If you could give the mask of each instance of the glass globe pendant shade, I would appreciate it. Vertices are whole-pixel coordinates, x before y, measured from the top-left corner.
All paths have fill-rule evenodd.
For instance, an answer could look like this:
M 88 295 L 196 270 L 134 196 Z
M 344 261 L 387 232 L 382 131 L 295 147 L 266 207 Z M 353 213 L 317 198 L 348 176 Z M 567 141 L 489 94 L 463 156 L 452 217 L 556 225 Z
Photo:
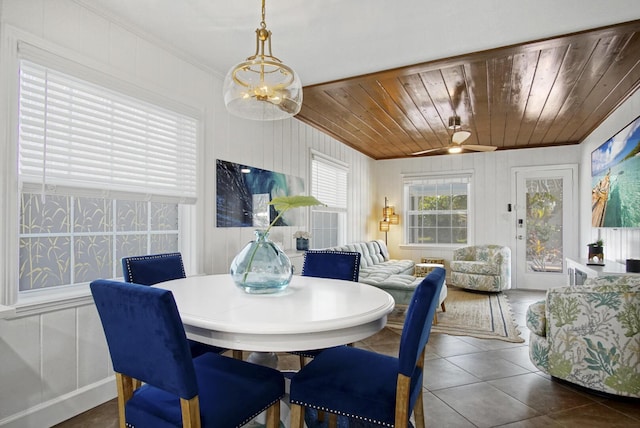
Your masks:
M 224 83 L 224 99 L 227 110 L 232 114 L 246 119 L 267 121 L 272 120 L 279 120 L 291 117 L 300 111 L 302 104 L 302 87 L 300 79 L 295 71 L 273 58 L 258 56 L 235 65 L 226 75 Z
M 302 104 L 302 87 L 300 79 L 294 70 L 272 55 L 271 46 L 271 31 L 267 30 L 265 19 L 265 0 L 262 0 L 262 19 L 260 23 L 260 28 L 256 29 L 256 53 L 230 69 L 225 78 L 223 86 L 224 100 L 227 110 L 232 114 L 246 119 L 267 121 L 284 119 L 294 116 L 300 111 Z

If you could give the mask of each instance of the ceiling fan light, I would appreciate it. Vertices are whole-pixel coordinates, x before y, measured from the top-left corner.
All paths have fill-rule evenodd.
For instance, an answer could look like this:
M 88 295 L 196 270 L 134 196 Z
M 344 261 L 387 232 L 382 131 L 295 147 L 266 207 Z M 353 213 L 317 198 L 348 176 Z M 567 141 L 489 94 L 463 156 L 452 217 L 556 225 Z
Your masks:
M 454 129 L 461 126 L 461 120 L 459 116 L 450 116 L 448 122 L 448 128 L 450 129 Z
M 463 130 L 461 130 L 453 133 L 452 138 L 452 142 L 456 144 L 460 144 L 467 140 L 471 135 L 471 132 Z
M 451 154 L 457 154 L 462 152 L 462 147 L 458 146 L 454 146 L 456 147 L 451 147 L 448 149 L 448 153 Z

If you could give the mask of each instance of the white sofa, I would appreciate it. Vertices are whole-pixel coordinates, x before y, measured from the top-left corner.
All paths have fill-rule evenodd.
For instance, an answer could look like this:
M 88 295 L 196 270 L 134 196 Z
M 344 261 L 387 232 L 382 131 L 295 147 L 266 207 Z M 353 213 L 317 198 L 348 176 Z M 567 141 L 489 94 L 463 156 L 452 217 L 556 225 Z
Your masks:
M 408 305 L 415 289 L 423 278 L 414 276 L 415 264 L 413 260 L 402 259 L 404 260 L 391 259 L 385 242 L 380 240 L 360 242 L 348 244 L 342 246 L 330 248 L 330 250 L 343 251 L 355 251 L 361 254 L 359 281 L 383 289 L 393 296 L 397 305 Z M 447 296 L 446 285 L 442 290 L 439 302 L 441 305 Z

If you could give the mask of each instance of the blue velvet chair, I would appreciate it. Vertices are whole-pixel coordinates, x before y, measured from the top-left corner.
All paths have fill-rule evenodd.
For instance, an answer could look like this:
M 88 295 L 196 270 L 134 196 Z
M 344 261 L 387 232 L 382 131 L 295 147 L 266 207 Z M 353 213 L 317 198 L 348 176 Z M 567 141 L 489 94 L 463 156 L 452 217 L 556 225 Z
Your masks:
M 358 282 L 361 253 L 355 252 L 320 250 L 310 250 L 305 252 L 302 273 L 303 276 L 319 277 L 352 281 Z M 290 353 L 300 356 L 300 366 L 303 367 L 306 362 L 306 358 L 313 358 L 323 351 L 322 349 L 313 350 L 295 351 Z
M 134 283 L 144 285 L 153 285 L 162 282 L 186 277 L 181 253 L 177 252 L 175 253 L 167 253 L 128 257 L 122 258 L 122 262 L 123 274 L 125 282 Z
M 162 282 L 186 277 L 181 253 L 178 252 L 174 253 L 168 253 L 128 257 L 122 258 L 122 262 L 123 274 L 125 282 L 143 285 L 153 285 Z M 228 351 L 226 349 L 189 340 L 190 348 L 193 358 L 208 352 L 222 353 Z M 238 359 L 242 359 L 242 351 L 233 351 L 234 357 Z
M 356 252 L 321 250 L 310 250 L 305 253 L 302 271 L 303 276 L 319 277 L 352 281 L 358 282 L 360 263 L 360 253 Z
M 304 418 L 304 409 L 309 408 L 353 418 L 369 423 L 387 427 L 406 428 L 413 409 L 417 428 L 424 428 L 423 393 L 423 371 L 425 351 L 440 292 L 445 280 L 445 269 L 436 267 L 417 287 L 408 308 L 400 342 L 399 354 L 397 358 L 354 347 L 327 348 L 292 377 L 290 389 L 290 400 L 292 404 L 291 428 L 301 428 Z
M 247 423 L 263 411 L 267 410 L 267 427 L 274 428 L 280 425 L 280 400 L 284 395 L 284 377 L 276 370 L 211 353 L 192 358 L 182 323 L 171 291 L 157 288 L 111 280 L 96 280 L 89 285 L 102 323 L 116 377 L 120 427 L 151 428 L 180 427 L 203 427 L 224 428 L 239 427 Z M 145 383 L 136 389 L 136 379 Z

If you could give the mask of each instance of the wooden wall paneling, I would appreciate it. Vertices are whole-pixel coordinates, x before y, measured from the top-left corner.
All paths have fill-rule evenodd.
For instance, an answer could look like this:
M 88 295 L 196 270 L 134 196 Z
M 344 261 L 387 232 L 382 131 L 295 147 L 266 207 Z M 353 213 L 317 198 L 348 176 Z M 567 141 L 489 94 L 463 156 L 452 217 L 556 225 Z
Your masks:
M 441 74 L 439 71 L 425 71 L 423 73 L 399 77 L 400 83 L 418 112 L 422 115 L 424 122 L 418 126 L 421 135 L 420 146 L 427 148 L 447 147 L 450 142 L 450 135 L 443 126 L 453 114 L 449 93 Z
M 491 140 L 490 113 L 487 107 L 490 101 L 487 62 L 483 60 L 478 60 L 465 65 L 465 75 L 467 79 L 467 90 L 469 98 L 470 108 L 474 116 L 472 132 L 472 142 L 476 142 L 483 145 L 488 144 Z
M 612 65 L 611 61 L 615 59 L 616 55 L 628 42 L 629 36 L 621 35 L 610 37 L 604 37 L 600 39 L 596 48 L 591 56 L 586 68 L 582 74 L 581 84 L 576 93 L 580 100 L 578 105 L 567 105 L 567 112 L 563 115 L 565 119 L 565 125 L 563 129 L 554 140 L 560 142 L 569 141 L 582 123 L 591 112 L 597 108 L 603 98 L 607 94 L 601 92 L 597 98 L 593 96 L 595 87 L 607 74 Z M 613 84 L 603 89 L 609 91 L 616 85 Z
M 520 144 L 518 137 L 520 133 L 522 124 L 523 116 L 529 101 L 529 96 L 531 92 L 531 87 L 535 74 L 535 65 L 538 61 L 538 53 L 535 51 L 525 51 L 514 53 L 512 57 L 512 69 L 509 84 L 511 88 L 509 103 L 506 114 L 506 122 L 507 126 L 505 126 L 503 143 L 505 147 L 515 147 Z
M 526 147 L 531 145 L 533 141 L 532 137 L 536 128 L 541 124 L 544 126 L 551 121 L 555 120 L 557 116 L 553 111 L 549 111 L 549 93 L 559 86 L 557 84 L 559 71 L 566 53 L 566 46 L 558 46 L 547 49 L 544 49 L 539 52 L 535 74 L 528 94 L 528 98 L 517 140 L 518 146 Z M 560 98 L 563 96 L 558 94 Z
M 504 131 L 507 126 L 507 114 L 510 109 L 511 89 L 511 83 L 512 57 L 497 58 L 490 61 L 487 66 L 490 74 L 493 78 L 488 80 L 489 105 L 484 108 L 488 108 L 490 120 L 490 140 L 480 143 L 486 145 L 494 145 L 500 147 L 504 146 Z

